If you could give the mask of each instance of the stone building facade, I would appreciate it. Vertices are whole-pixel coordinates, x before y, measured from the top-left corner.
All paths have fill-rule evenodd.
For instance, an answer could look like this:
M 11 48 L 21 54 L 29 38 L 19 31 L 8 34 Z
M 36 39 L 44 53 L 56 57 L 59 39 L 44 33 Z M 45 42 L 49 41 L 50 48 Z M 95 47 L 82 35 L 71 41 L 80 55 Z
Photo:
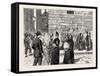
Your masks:
M 90 11 L 81 11 L 67 10 L 48 10 L 48 15 L 49 13 L 48 18 L 49 31 L 50 33 L 55 31 L 55 30 L 59 32 L 61 36 L 62 39 L 63 34 L 66 33 L 70 33 L 74 35 L 75 36 L 81 32 L 81 33 L 85 33 L 88 29 L 88 31 L 92 31 L 93 29 L 93 25 L 92 21 L 93 23 L 92 19 L 93 20 L 92 16 L 93 18 L 93 13 Z
M 47 9 L 49 10 L 43 9 L 24 9 L 24 18 L 25 32 L 29 32 L 33 33 L 37 31 L 45 32 L 50 33 L 55 33 L 53 32 L 58 31 L 60 34 L 60 38 L 62 37 L 64 33 L 73 33 L 71 34 L 76 35 L 81 32 L 83 33 L 88 30 L 88 31 L 92 31 L 93 29 L 93 17 L 92 19 L 93 15 L 93 12 L 91 11 L 81 11 L 67 10 L 63 10 Z M 35 18 L 35 20 L 32 19 Z M 36 25 L 36 29 L 35 27 Z

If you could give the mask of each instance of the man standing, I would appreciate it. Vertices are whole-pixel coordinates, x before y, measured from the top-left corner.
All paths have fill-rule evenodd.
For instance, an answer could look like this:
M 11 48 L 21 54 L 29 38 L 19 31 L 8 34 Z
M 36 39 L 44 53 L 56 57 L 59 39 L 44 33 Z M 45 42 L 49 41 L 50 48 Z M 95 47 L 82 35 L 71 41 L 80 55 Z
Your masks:
M 86 42 L 86 50 L 88 51 L 92 49 L 92 45 L 91 34 L 90 32 L 87 32 L 86 39 L 85 38 Z
M 36 64 L 41 65 L 42 63 L 42 57 L 43 59 L 42 52 L 43 54 L 42 42 L 40 38 L 41 37 L 41 33 L 39 32 L 37 32 L 36 35 L 35 39 L 34 37 L 32 48 L 34 49 L 34 59 L 33 66 L 38 65 Z
M 83 36 L 81 32 L 79 35 L 79 50 L 82 50 L 84 48 L 82 47 L 83 41 Z
M 25 47 L 25 57 L 27 57 L 28 49 L 31 56 L 32 49 L 31 51 L 30 41 L 31 43 L 30 39 L 31 40 L 28 33 L 25 33 L 24 43 Z

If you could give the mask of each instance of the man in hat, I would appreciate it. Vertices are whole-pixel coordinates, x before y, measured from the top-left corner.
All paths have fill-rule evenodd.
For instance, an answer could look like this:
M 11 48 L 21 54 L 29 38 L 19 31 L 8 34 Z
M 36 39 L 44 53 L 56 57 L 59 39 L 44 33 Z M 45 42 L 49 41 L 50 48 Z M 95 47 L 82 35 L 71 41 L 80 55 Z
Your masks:
M 33 66 L 38 65 L 36 64 L 41 65 L 42 64 L 42 60 L 43 56 L 42 55 L 43 53 L 42 42 L 40 38 L 41 37 L 41 33 L 39 32 L 37 32 L 36 35 L 35 39 L 34 37 L 32 48 L 34 49 L 34 59 Z

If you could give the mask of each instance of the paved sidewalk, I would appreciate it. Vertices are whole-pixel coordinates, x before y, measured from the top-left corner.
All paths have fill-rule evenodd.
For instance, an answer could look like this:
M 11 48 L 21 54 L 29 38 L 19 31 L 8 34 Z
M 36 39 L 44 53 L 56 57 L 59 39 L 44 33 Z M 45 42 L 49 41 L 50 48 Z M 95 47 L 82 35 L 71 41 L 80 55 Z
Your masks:
M 74 51 L 75 53 L 74 57 L 75 55 L 74 59 L 75 57 L 75 63 L 78 64 L 88 63 L 92 63 L 92 60 L 93 56 L 92 55 L 92 51 L 85 51 L 87 50 L 80 51 L 76 50 Z M 34 61 L 34 59 L 33 55 L 31 56 L 25 57 L 24 60 L 24 64 L 27 68 L 27 66 L 32 66 Z M 64 50 L 60 50 L 60 63 L 64 62 L 63 61 L 64 55 Z M 46 60 L 44 56 L 43 59 L 42 65 L 48 65 Z

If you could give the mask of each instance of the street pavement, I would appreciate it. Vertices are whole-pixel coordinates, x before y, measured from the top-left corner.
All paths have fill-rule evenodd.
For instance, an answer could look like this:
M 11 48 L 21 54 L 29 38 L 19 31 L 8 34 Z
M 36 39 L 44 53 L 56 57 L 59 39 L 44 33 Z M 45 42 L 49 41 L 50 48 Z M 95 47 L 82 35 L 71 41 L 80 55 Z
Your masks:
M 82 50 L 84 51 L 74 50 L 74 51 L 75 64 L 81 64 L 92 63 L 93 59 L 92 49 L 91 51 Z M 31 56 L 25 57 L 24 60 L 24 66 L 32 66 L 34 61 L 34 58 L 32 54 Z M 60 64 L 64 63 L 63 62 L 64 54 L 64 50 L 60 50 Z M 43 65 L 48 65 L 47 61 L 47 57 L 43 56 L 42 66 Z

